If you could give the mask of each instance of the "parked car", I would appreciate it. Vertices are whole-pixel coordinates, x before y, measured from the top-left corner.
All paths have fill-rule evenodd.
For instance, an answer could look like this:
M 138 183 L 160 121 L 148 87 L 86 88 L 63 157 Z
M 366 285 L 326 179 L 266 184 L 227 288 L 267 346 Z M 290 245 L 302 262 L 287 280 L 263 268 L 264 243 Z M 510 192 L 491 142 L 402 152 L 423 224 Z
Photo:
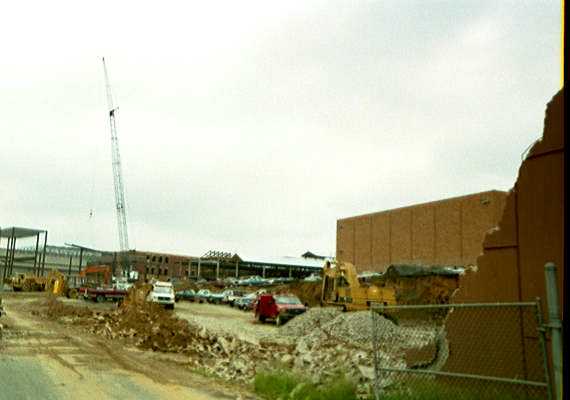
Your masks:
M 180 300 L 195 301 L 196 296 L 196 292 L 192 289 L 184 289 L 186 290 L 177 291 L 175 294 L 175 300 L 178 301 Z
M 234 306 L 242 310 L 250 310 L 253 308 L 253 304 L 257 297 L 257 293 L 250 293 L 246 295 L 239 298 L 234 302 Z
M 154 281 L 152 284 L 152 288 L 147 297 L 147 301 L 163 305 L 167 308 L 174 309 L 175 299 L 175 295 L 172 283 L 168 282 L 158 281 Z
M 269 319 L 273 320 L 279 326 L 296 316 L 306 312 L 307 308 L 300 300 L 297 296 L 290 294 L 261 294 L 255 303 L 254 310 L 255 315 L 262 323 Z
M 268 283 L 271 284 L 276 284 L 289 283 L 295 281 L 295 278 L 289 277 L 279 277 L 275 278 L 272 278 L 268 280 Z
M 312 273 L 314 274 L 312 274 L 305 278 L 303 280 L 307 282 L 317 282 L 322 281 L 322 276 L 321 278 L 320 274 Z
M 244 293 L 243 291 L 231 289 L 230 289 L 223 291 L 223 297 L 222 302 L 226 304 L 228 304 L 233 307 L 236 300 L 242 297 L 243 297 Z
M 239 285 L 246 286 L 259 286 L 268 284 L 268 280 L 263 278 L 259 276 L 252 276 L 243 279 L 239 281 Z
M 217 304 L 221 304 L 224 296 L 223 292 L 211 292 L 207 300 L 210 303 Z
M 196 294 L 195 299 L 200 303 L 207 302 L 209 297 L 211 294 L 210 290 L 206 289 L 200 289 Z

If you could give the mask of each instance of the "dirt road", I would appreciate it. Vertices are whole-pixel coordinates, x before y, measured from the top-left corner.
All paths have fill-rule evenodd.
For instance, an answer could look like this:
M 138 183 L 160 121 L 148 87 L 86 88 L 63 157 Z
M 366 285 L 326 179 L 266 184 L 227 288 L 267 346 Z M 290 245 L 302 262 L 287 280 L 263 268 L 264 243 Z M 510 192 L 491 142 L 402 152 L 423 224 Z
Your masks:
M 225 335 L 229 335 L 237 337 L 245 341 L 255 344 L 259 344 L 260 340 L 264 340 L 279 341 L 284 340 L 279 333 L 279 329 L 273 323 L 261 323 L 255 319 L 252 311 L 245 312 L 229 306 L 225 305 L 201 304 L 197 303 L 180 301 L 175 305 L 175 312 L 177 316 L 204 327 L 211 332 Z
M 38 319 L 25 310 L 25 304 L 37 299 L 41 295 L 19 294 L 4 294 L 3 301 L 8 315 L 0 321 L 5 327 L 0 344 L 0 399 L 94 399 L 190 399 L 203 400 L 218 399 L 255 398 L 245 389 L 213 378 L 202 376 L 189 368 L 185 357 L 125 348 L 119 344 L 60 323 Z M 100 305 L 108 308 L 113 305 Z

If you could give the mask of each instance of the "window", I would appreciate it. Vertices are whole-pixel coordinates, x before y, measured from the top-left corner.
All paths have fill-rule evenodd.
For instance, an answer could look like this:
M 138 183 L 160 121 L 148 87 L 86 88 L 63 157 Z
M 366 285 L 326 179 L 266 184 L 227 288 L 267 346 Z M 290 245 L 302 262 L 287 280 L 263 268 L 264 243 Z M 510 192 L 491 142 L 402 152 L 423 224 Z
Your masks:
M 165 263 L 169 263 L 169 258 L 167 257 L 165 257 Z

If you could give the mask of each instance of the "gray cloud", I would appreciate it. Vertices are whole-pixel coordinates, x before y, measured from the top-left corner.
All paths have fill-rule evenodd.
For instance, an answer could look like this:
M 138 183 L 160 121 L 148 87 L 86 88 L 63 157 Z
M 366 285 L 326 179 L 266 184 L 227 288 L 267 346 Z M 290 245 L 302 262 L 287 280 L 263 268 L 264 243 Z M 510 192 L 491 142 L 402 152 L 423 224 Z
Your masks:
M 59 12 L 65 4 L 37 5 L 37 14 L 27 15 L 25 2 L 8 6 L 6 23 L 0 27 L 2 37 L 13 37 L 0 57 L 0 180 L 3 184 L 0 205 L 0 224 L 49 228 L 52 243 L 77 242 L 100 248 L 117 248 L 110 159 L 110 145 L 100 56 L 106 55 L 119 109 L 119 134 L 127 194 L 129 227 L 132 247 L 197 255 L 214 248 L 252 255 L 296 255 L 308 250 L 333 254 L 335 247 L 335 222 L 337 218 L 490 189 L 508 189 L 514 183 L 522 151 L 541 134 L 545 104 L 560 86 L 560 7 L 558 2 L 314 2 L 268 6 L 264 2 L 236 5 L 230 2 L 212 2 L 201 6 L 172 1 L 159 9 L 138 4 L 135 8 L 108 2 L 84 9 L 67 6 L 66 16 Z M 26 15 L 27 30 L 19 26 Z

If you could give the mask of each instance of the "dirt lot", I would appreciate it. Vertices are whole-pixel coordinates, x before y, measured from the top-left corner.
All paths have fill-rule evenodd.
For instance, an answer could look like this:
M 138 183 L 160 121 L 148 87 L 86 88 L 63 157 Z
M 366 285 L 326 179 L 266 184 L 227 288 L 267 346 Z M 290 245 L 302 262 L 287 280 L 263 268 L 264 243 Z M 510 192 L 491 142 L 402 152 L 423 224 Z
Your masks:
M 255 319 L 252 311 L 243 311 L 223 305 L 202 304 L 182 301 L 175 304 L 175 314 L 179 317 L 204 327 L 214 333 L 222 335 L 228 335 L 237 337 L 241 340 L 249 342 L 254 344 L 258 344 L 262 341 L 278 341 L 282 340 L 279 330 L 273 323 L 260 323 Z
M 0 399 L 30 399 L 41 398 L 50 399 L 81 398 L 138 399 L 218 399 L 255 398 L 246 387 L 202 374 L 191 365 L 186 357 L 176 354 L 142 351 L 118 341 L 112 341 L 70 325 L 38 318 L 29 312 L 29 305 L 46 296 L 41 294 L 3 293 L 3 302 L 8 315 L 0 320 L 4 327 L 0 348 Z M 90 308 L 98 310 L 110 310 L 116 307 L 113 303 L 99 304 L 66 299 L 67 304 L 88 304 Z
M 111 302 L 101 304 L 82 300 L 56 299 L 40 294 L 12 294 L 3 296 L 8 315 L 3 322 L 8 326 L 0 355 L 5 371 L 40 371 L 34 374 L 58 390 L 54 398 L 65 398 L 64 394 L 85 387 L 92 391 L 110 390 L 114 393 L 127 393 L 134 398 L 168 398 L 208 399 L 213 398 L 256 398 L 251 393 L 253 379 L 259 371 L 281 369 L 291 370 L 308 377 L 317 383 L 342 374 L 357 383 L 358 393 L 365 397 L 370 394 L 370 385 L 373 374 L 371 313 L 367 311 L 344 313 L 333 308 L 314 307 L 280 327 L 256 321 L 251 311 L 245 312 L 223 305 L 202 304 L 180 301 L 172 312 L 154 304 L 135 300 L 136 296 L 119 307 Z M 378 355 L 384 364 L 398 369 L 409 363 L 438 368 L 448 353 L 435 350 L 441 348 L 439 328 L 428 324 L 419 334 L 378 315 L 377 324 L 384 345 Z M 21 391 L 29 389 L 22 380 L 25 375 L 9 372 L 5 384 L 20 380 Z M 408 354 L 422 350 L 420 359 L 409 359 Z M 21 364 L 23 356 L 37 364 L 32 366 Z M 100 383 L 105 381 L 115 382 L 115 386 Z M 109 392 L 101 392 L 103 397 L 109 398 Z M 138 392 L 151 394 L 139 397 Z M 387 379 L 382 385 L 391 385 Z M 118 374 L 125 379 L 113 378 Z M 8 364 L 6 360 L 20 364 Z

